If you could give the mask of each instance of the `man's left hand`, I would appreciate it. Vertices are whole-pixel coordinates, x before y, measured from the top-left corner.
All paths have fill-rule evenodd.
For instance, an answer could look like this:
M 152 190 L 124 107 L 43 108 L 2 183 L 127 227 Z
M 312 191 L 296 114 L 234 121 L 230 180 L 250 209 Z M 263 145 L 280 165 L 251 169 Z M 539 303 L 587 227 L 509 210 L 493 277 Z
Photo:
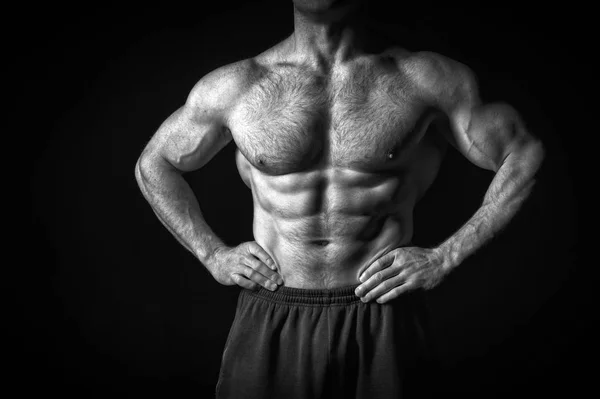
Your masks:
M 430 289 L 439 284 L 447 272 L 443 267 L 443 260 L 440 252 L 436 249 L 429 249 L 417 247 L 402 247 L 389 252 L 384 255 L 371 264 L 360 276 L 361 285 L 354 291 L 364 303 L 375 299 L 379 303 L 384 303 L 397 297 L 402 294 L 418 288 Z

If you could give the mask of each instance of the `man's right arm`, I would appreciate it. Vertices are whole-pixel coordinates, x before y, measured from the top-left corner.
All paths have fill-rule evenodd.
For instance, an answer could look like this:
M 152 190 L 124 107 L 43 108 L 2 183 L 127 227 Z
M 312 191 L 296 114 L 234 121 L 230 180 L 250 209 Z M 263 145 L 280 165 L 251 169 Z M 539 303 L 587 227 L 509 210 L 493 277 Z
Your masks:
M 237 284 L 246 288 L 257 288 L 257 283 L 270 289 L 269 280 L 276 282 L 281 278 L 273 271 L 275 263 L 262 248 L 254 242 L 245 243 L 235 248 L 228 248 L 217 236 L 205 221 L 194 193 L 183 177 L 182 173 L 200 169 L 233 139 L 226 123 L 228 113 L 243 88 L 244 83 L 240 75 L 241 66 L 234 64 L 213 71 L 200 80 L 191 92 L 185 105 L 172 114 L 160 127 L 151 139 L 136 163 L 135 172 L 136 179 L 143 194 L 160 220 L 179 242 L 199 259 L 216 280 L 225 285 Z

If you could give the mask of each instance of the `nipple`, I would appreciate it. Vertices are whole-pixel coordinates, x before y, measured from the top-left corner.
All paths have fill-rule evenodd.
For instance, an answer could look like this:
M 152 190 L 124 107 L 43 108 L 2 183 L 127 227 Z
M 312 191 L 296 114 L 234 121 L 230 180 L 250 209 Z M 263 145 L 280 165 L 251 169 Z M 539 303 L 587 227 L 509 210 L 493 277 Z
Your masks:
M 391 160 L 396 156 L 396 152 L 395 148 L 388 150 L 387 154 L 387 158 L 390 160 Z

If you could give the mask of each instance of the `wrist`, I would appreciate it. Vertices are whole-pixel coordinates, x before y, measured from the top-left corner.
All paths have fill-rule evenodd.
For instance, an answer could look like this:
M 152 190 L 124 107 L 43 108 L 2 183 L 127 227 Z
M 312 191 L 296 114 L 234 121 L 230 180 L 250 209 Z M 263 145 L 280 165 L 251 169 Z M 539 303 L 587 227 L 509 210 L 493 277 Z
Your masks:
M 212 275 L 217 263 L 217 258 L 220 251 L 226 247 L 223 243 L 214 245 L 209 249 L 205 248 L 201 249 L 196 252 L 196 256 L 200 261 L 207 269 Z
M 459 263 L 458 254 L 452 250 L 452 246 L 450 242 L 446 241 L 435 248 L 438 259 L 443 270 L 448 271 L 452 270 Z

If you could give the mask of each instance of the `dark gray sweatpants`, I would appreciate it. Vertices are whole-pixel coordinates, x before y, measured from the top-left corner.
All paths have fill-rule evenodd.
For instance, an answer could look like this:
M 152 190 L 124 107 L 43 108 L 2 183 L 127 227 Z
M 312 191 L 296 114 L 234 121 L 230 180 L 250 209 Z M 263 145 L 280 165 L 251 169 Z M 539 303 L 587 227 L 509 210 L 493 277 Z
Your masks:
M 362 303 L 354 293 L 355 285 L 328 290 L 302 289 L 283 287 L 274 292 L 263 289 L 252 291 L 243 289 L 239 296 L 235 318 L 226 342 L 216 392 L 217 398 L 282 398 L 286 399 L 305 398 L 404 398 L 408 384 L 417 397 L 426 397 L 428 386 L 427 369 L 418 365 L 430 364 L 432 352 L 427 338 L 425 302 L 421 290 L 406 294 L 386 304 Z

